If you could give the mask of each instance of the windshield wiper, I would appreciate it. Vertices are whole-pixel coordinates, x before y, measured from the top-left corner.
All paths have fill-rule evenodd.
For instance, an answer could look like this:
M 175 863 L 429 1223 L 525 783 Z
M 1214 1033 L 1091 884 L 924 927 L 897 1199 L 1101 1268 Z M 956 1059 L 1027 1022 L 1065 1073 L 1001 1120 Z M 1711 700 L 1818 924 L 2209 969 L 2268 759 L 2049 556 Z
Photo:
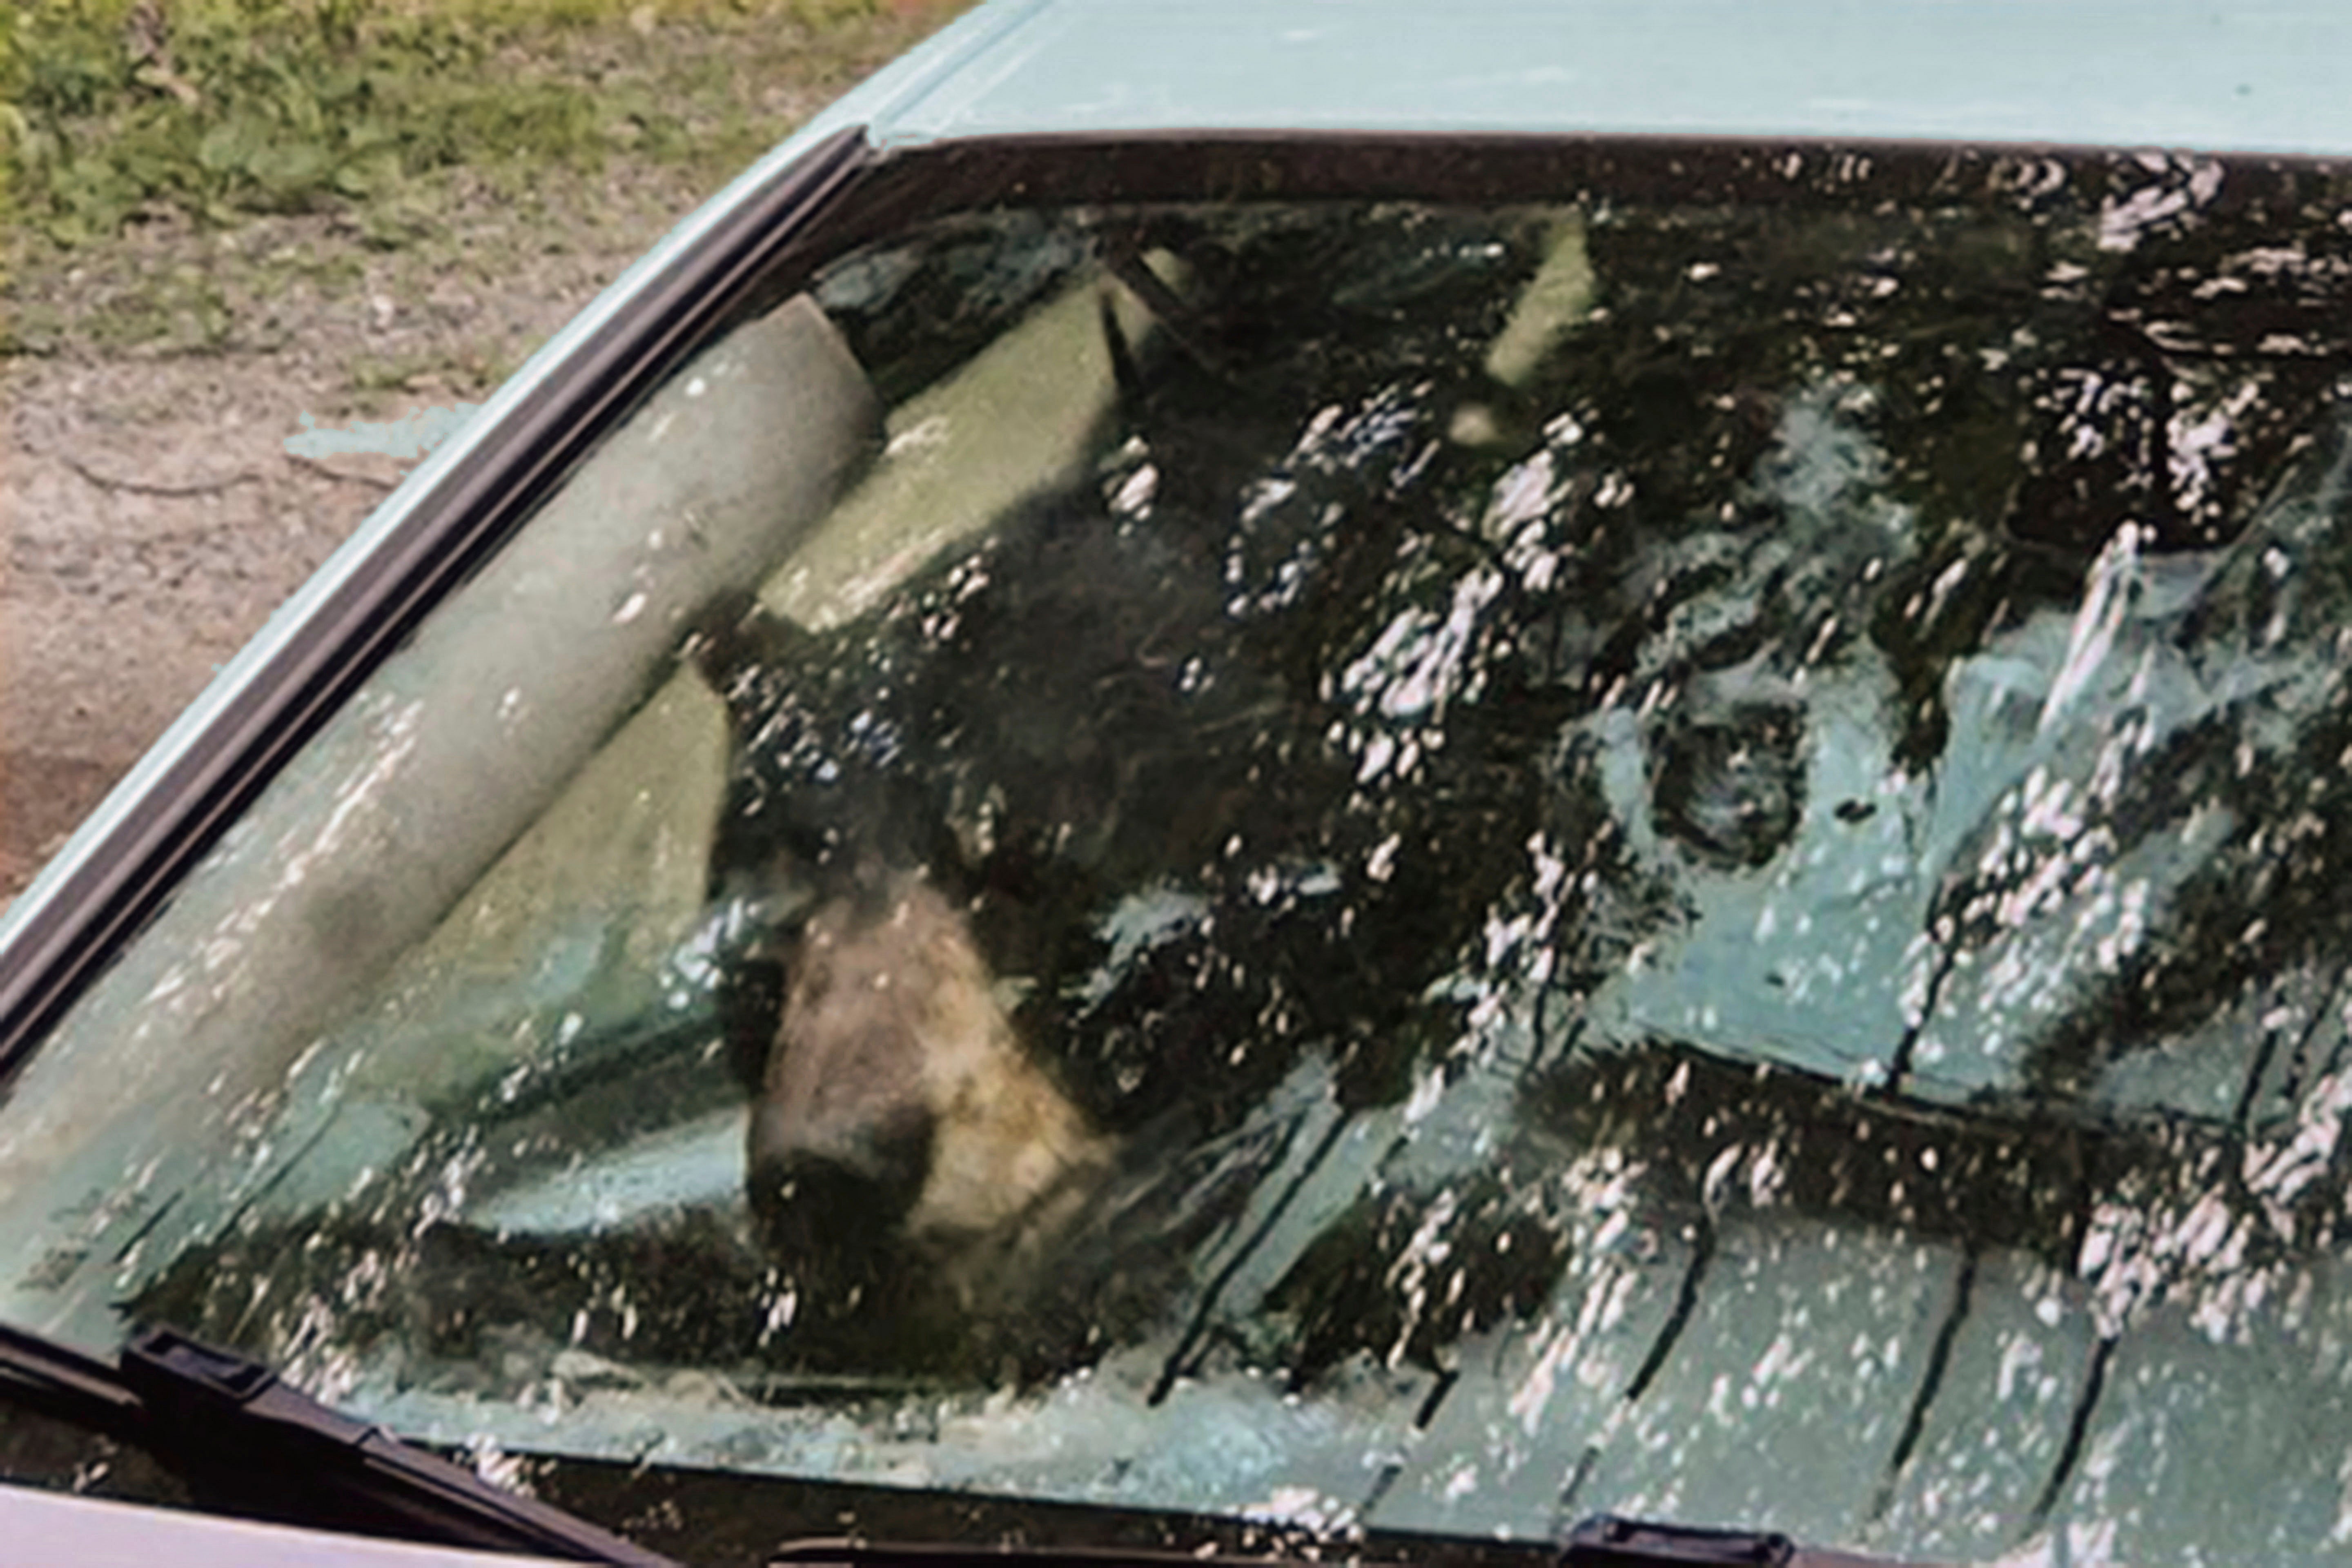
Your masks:
M 210 1500 L 283 1521 L 466 1547 L 635 1568 L 678 1568 L 674 1563 L 554 1508 L 495 1489 L 462 1467 L 405 1444 L 384 1429 L 341 1414 L 288 1384 L 265 1365 L 167 1329 L 146 1329 L 130 1338 L 115 1368 L 42 1337 L 0 1323 L 0 1397 L 13 1397 L 141 1448 L 184 1477 Z M 1891 1560 L 1803 1547 L 1777 1533 L 1700 1529 L 1601 1517 L 1586 1521 L 1559 1544 L 1477 1542 L 1479 1561 L 1494 1568 L 1504 1559 L 1533 1568 L 1891 1568 Z M 782 1547 L 770 1560 L 773 1568 L 1307 1568 L 1307 1555 L 1225 1556 L 1148 1549 L 853 1541 L 809 1540 Z
M 134 1333 L 113 1367 L 40 1336 L 0 1323 L 0 1390 L 84 1427 L 131 1444 L 184 1476 L 207 1499 L 280 1521 L 468 1548 L 640 1568 L 677 1568 L 676 1563 L 565 1512 L 492 1487 L 462 1467 L 410 1446 L 383 1428 L 341 1414 L 286 1384 L 265 1365 L 163 1328 Z
M 1599 1516 L 1581 1522 L 1557 1546 L 1529 1544 L 1509 1553 L 1536 1568 L 1900 1568 L 1891 1560 L 1803 1547 L 1780 1533 L 1694 1528 Z M 1307 1557 L 1202 1555 L 1183 1552 L 1059 1546 L 986 1546 L 832 1540 L 802 1541 L 784 1547 L 770 1558 L 770 1568 L 1285 1568 L 1287 1563 L 1310 1568 Z M 1482 1542 L 1480 1556 L 1491 1562 L 1499 1550 L 1494 1542 Z

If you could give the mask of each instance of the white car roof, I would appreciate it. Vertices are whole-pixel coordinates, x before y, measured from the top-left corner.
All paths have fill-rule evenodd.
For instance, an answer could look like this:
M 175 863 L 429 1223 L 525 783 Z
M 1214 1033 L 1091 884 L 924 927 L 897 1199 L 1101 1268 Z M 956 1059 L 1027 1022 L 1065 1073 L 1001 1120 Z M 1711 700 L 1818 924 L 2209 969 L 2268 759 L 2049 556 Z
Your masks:
M 2352 7 L 2273 0 L 994 0 L 822 117 L 818 133 L 857 123 L 882 147 L 982 136 L 1064 132 L 1309 130 L 1513 132 L 1920 139 L 2305 153 L 2352 150 Z

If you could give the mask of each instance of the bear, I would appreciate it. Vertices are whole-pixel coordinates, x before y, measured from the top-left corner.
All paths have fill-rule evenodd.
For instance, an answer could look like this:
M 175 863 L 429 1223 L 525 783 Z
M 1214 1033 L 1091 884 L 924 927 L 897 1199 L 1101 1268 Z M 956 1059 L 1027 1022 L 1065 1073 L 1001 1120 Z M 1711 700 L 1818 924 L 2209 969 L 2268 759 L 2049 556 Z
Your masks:
M 1458 1039 L 1465 1003 L 1442 992 L 1507 889 L 1527 881 L 1564 699 L 1531 679 L 1507 616 L 1477 613 L 1512 586 L 1443 515 L 1442 498 L 1488 460 L 1443 441 L 1449 399 L 1438 388 L 1374 382 L 1331 412 L 1275 405 L 1197 444 L 1180 418 L 1156 422 L 1119 446 L 1113 464 L 928 565 L 866 616 L 818 633 L 733 595 L 701 617 L 689 654 L 729 711 L 734 754 L 712 855 L 710 897 L 746 935 L 721 969 L 729 1056 L 751 1102 L 747 1191 L 759 1236 L 795 1301 L 789 1354 L 818 1364 L 1066 1370 L 1181 1295 L 1183 1258 L 1241 1204 L 1267 1164 L 1215 1158 L 1304 1060 L 1328 1060 L 1338 1101 L 1350 1109 L 1401 1101 L 1424 1058 Z M 1275 500 L 1235 510 L 1233 497 L 1280 481 Z M 1469 647 L 1447 642 L 1447 617 L 1469 620 Z
M 1610 296 L 1570 355 L 1521 387 L 1496 388 L 1467 346 L 1494 341 L 1495 314 L 1453 301 L 1382 342 L 1329 333 L 1340 285 L 1286 288 L 1202 241 L 1184 349 L 1136 384 L 1098 468 L 921 569 L 855 622 L 814 633 L 741 602 L 710 619 L 696 659 L 728 704 L 737 745 L 710 890 L 772 912 L 728 979 L 730 1047 L 754 1109 L 751 1185 L 765 1246 L 788 1274 L 845 1280 L 793 1354 L 900 1312 L 935 1339 L 1015 1326 L 1039 1295 L 1077 1289 L 1090 1213 L 1150 1211 L 1162 1251 L 1230 1217 L 1147 1165 L 1235 1132 L 1301 1062 L 1322 1060 L 1350 1114 L 1520 1052 L 1527 1118 L 1555 1131 L 1528 1173 L 1591 1144 L 1564 1108 L 1587 1092 L 1638 1101 L 1730 1062 L 1721 1135 L 1759 1147 L 1820 1121 L 1827 1149 L 1876 1120 L 1936 1136 L 1946 1106 L 1968 1103 L 1993 1152 L 1955 1164 L 1991 1173 L 2025 1132 L 2075 1125 L 2086 1084 L 2137 1047 L 2097 1032 L 2115 991 L 2085 971 L 2071 1014 L 2021 1043 L 2014 1083 L 1937 1082 L 1931 1019 L 1960 911 L 2001 900 L 1948 866 L 2000 824 L 1968 775 L 2007 758 L 1970 692 L 2040 658 L 2041 628 L 2074 614 L 2127 524 L 2178 565 L 2246 531 L 2273 465 L 2324 422 L 2328 393 L 2299 361 L 2263 365 L 2236 451 L 2186 489 L 2166 433 L 2240 386 L 2232 347 L 2151 337 L 2129 312 L 2183 287 L 2154 246 L 2074 291 L 2108 289 L 2037 342 L 2001 350 L 2007 375 L 1951 382 L 2010 329 L 2003 291 L 1894 244 L 1930 220 L 1894 212 L 1832 281 L 1853 295 L 1854 347 L 1782 357 L 1761 301 L 1811 289 L 1753 268 L 1754 293 L 1645 285 L 1648 248 L 1784 247 L 1753 214 L 1636 216 L 1590 230 L 1591 260 Z M 1566 1246 L 1555 1195 L 1538 1173 L 1496 1229 L 1527 1267 L 1466 1285 L 1460 1314 L 1392 1333 L 1393 1263 L 1433 1205 L 1388 1189 L 1266 1298 L 1304 1328 L 1265 1355 L 1303 1374 L 1389 1342 L 1439 1359 L 1448 1335 L 1538 1300 Z M 994 1228 L 944 1221 L 936 1162 L 1012 1171 L 1009 1153 L 942 1149 L 946 1097 L 898 998 L 859 1017 L 836 1005 L 841 973 L 925 989 L 919 1013 L 964 1020 L 952 1078 L 1004 1112 L 951 1123 L 983 1142 L 1033 1125 L 1055 1152 L 985 1205 Z M 1768 903 L 1809 865 L 1854 871 L 1870 963 L 1824 998 L 1825 943 L 1769 937 Z M 2063 1258 L 2080 1234 L 2083 1185 L 2026 1205 L 1953 1196 L 1943 1225 L 2027 1213 L 2021 1243 Z M 800 1167 L 845 1141 L 865 1196 L 816 1199 Z M 1763 1005 L 1713 1011 L 1699 989 L 1731 962 L 1756 963 Z M 813 1114 L 818 1061 L 856 1066 L 838 1126 Z M 2220 228 L 2182 241 L 2200 275 L 2243 271 Z M 1497 222 L 1489 298 L 1538 247 Z M 2068 744 L 2055 698 L 2019 747 Z M 1099 1347 L 1033 1345 L 1032 1369 L 1073 1365 Z M 2202 967 L 2182 1014 L 2216 1012 Z M 1706 1184 L 1657 1177 L 1687 1209 Z M 2147 392 L 2085 405 L 2092 382 Z M 1926 1006 L 1905 990 L 1927 952 Z

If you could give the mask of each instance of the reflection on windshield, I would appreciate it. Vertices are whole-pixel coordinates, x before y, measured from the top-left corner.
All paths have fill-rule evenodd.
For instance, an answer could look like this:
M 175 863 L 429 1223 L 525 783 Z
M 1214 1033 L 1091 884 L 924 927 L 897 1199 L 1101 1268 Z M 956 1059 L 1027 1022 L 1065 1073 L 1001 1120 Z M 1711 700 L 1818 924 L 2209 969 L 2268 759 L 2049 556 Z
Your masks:
M 838 260 L 807 297 L 888 413 L 881 437 L 828 434 L 847 491 L 664 599 L 663 661 L 492 867 L 329 1016 L 272 1034 L 266 995 L 216 993 L 203 1016 L 289 1045 L 266 1069 L 222 1047 L 216 1148 L 159 1148 L 142 1169 L 120 1127 L 76 1148 L 111 1182 L 15 1179 L 13 1310 L 101 1334 L 106 1302 L 251 1348 L 406 1430 L 574 1452 L 1359 1525 L 1541 1536 L 1602 1509 L 1955 1561 L 2325 1558 L 2352 1540 L 2339 1130 L 2352 1094 L 2344 835 L 2352 562 L 2352 196 L 2325 173 L 2150 157 L 1890 165 L 1820 153 L 1759 155 L 1743 188 L 1708 202 L 1594 196 L 1504 210 L 1353 205 L 1022 213 L 956 219 Z M 706 502 L 575 489 L 634 529 L 716 530 Z M 116 977 L 51 1050 L 169 1004 Z M 692 372 L 599 457 L 698 414 Z M 386 697 L 355 753 L 397 774 L 399 718 Z M 231 847 L 204 896 L 249 910 Z

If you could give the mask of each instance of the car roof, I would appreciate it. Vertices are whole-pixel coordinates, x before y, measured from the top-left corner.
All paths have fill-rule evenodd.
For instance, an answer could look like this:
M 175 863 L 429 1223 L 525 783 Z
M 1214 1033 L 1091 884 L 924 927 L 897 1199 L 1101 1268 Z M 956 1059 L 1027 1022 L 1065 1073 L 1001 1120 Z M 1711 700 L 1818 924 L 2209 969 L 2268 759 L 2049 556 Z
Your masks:
M 1199 131 L 1503 132 L 1910 139 L 2313 153 L 2352 149 L 2352 102 L 2344 65 L 2352 58 L 2352 8 L 2296 0 L 993 0 L 821 117 L 816 132 L 860 123 L 882 148 L 993 135 Z

